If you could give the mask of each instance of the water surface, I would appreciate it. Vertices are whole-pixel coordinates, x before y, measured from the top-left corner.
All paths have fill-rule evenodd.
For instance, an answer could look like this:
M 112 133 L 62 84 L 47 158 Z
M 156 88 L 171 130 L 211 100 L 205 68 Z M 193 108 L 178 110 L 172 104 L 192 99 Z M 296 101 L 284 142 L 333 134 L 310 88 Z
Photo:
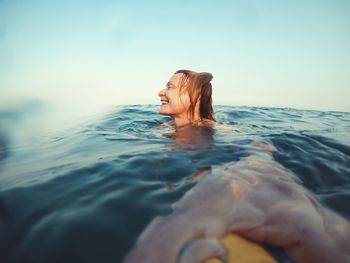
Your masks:
M 193 176 L 242 158 L 251 150 L 247 148 L 250 142 L 235 133 L 234 128 L 240 129 L 241 134 L 255 136 L 273 144 L 277 150 L 274 154 L 275 160 L 290 170 L 292 176 L 298 177 L 306 188 L 323 204 L 346 218 L 350 219 L 350 209 L 347 204 L 350 200 L 350 113 L 312 111 L 291 109 L 219 106 L 214 108 L 217 120 L 224 125 L 219 129 L 198 129 L 185 136 L 174 134 L 173 128 L 161 126 L 168 118 L 158 114 L 158 106 L 150 105 L 119 106 L 107 113 L 47 133 L 35 131 L 36 135 L 20 140 L 16 135 L 23 126 L 11 124 L 14 118 L 11 112 L 1 113 L 0 126 L 0 262 L 120 262 L 131 247 L 144 227 L 156 216 L 169 214 L 172 210 L 171 205 L 196 184 Z M 22 133 L 36 127 L 26 126 Z M 22 111 L 14 115 L 22 117 Z

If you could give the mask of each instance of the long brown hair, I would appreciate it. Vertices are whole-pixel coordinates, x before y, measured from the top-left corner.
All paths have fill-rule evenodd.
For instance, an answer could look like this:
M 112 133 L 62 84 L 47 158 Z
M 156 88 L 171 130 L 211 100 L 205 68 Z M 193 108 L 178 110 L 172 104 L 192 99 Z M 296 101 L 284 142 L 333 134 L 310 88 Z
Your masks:
M 211 120 L 216 121 L 213 116 L 212 99 L 212 86 L 210 82 L 213 78 L 212 74 L 206 72 L 202 72 L 198 73 L 190 70 L 182 69 L 175 72 L 174 74 L 181 73 L 185 74 L 182 80 L 181 90 L 186 87 L 189 95 L 190 101 L 190 106 L 189 108 L 190 118 L 192 122 L 194 117 L 195 112 L 195 108 L 199 98 L 200 98 L 199 105 L 200 119 L 207 119 Z M 184 83 L 182 82 L 186 82 L 185 86 Z

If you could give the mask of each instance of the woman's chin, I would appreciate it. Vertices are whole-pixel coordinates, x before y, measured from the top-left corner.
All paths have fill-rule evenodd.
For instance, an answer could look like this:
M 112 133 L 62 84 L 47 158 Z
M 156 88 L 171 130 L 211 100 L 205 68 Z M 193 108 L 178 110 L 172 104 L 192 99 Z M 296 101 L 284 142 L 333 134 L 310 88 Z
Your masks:
M 159 114 L 164 115 L 170 115 L 171 114 L 167 108 L 166 105 L 161 105 L 160 107 Z
M 160 109 L 159 114 L 164 115 L 168 115 L 166 116 L 170 115 L 167 111 L 161 110 Z

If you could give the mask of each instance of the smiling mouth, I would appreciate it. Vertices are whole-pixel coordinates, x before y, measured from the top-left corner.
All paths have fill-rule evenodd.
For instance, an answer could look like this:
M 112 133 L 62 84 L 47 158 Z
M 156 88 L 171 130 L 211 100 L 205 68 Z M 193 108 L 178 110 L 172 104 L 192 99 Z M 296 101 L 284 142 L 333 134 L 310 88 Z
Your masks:
M 162 100 L 161 99 L 161 104 L 164 105 L 168 103 L 168 101 Z

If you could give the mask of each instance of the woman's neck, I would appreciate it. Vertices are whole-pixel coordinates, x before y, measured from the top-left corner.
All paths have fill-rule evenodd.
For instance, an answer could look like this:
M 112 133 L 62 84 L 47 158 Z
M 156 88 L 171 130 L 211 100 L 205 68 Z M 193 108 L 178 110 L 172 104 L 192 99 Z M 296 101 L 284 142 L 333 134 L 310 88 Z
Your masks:
M 172 117 L 175 127 L 179 127 L 195 123 L 202 119 L 200 117 L 200 115 L 199 114 L 195 114 L 193 119 L 191 123 L 189 116 L 179 115 L 175 115 Z

